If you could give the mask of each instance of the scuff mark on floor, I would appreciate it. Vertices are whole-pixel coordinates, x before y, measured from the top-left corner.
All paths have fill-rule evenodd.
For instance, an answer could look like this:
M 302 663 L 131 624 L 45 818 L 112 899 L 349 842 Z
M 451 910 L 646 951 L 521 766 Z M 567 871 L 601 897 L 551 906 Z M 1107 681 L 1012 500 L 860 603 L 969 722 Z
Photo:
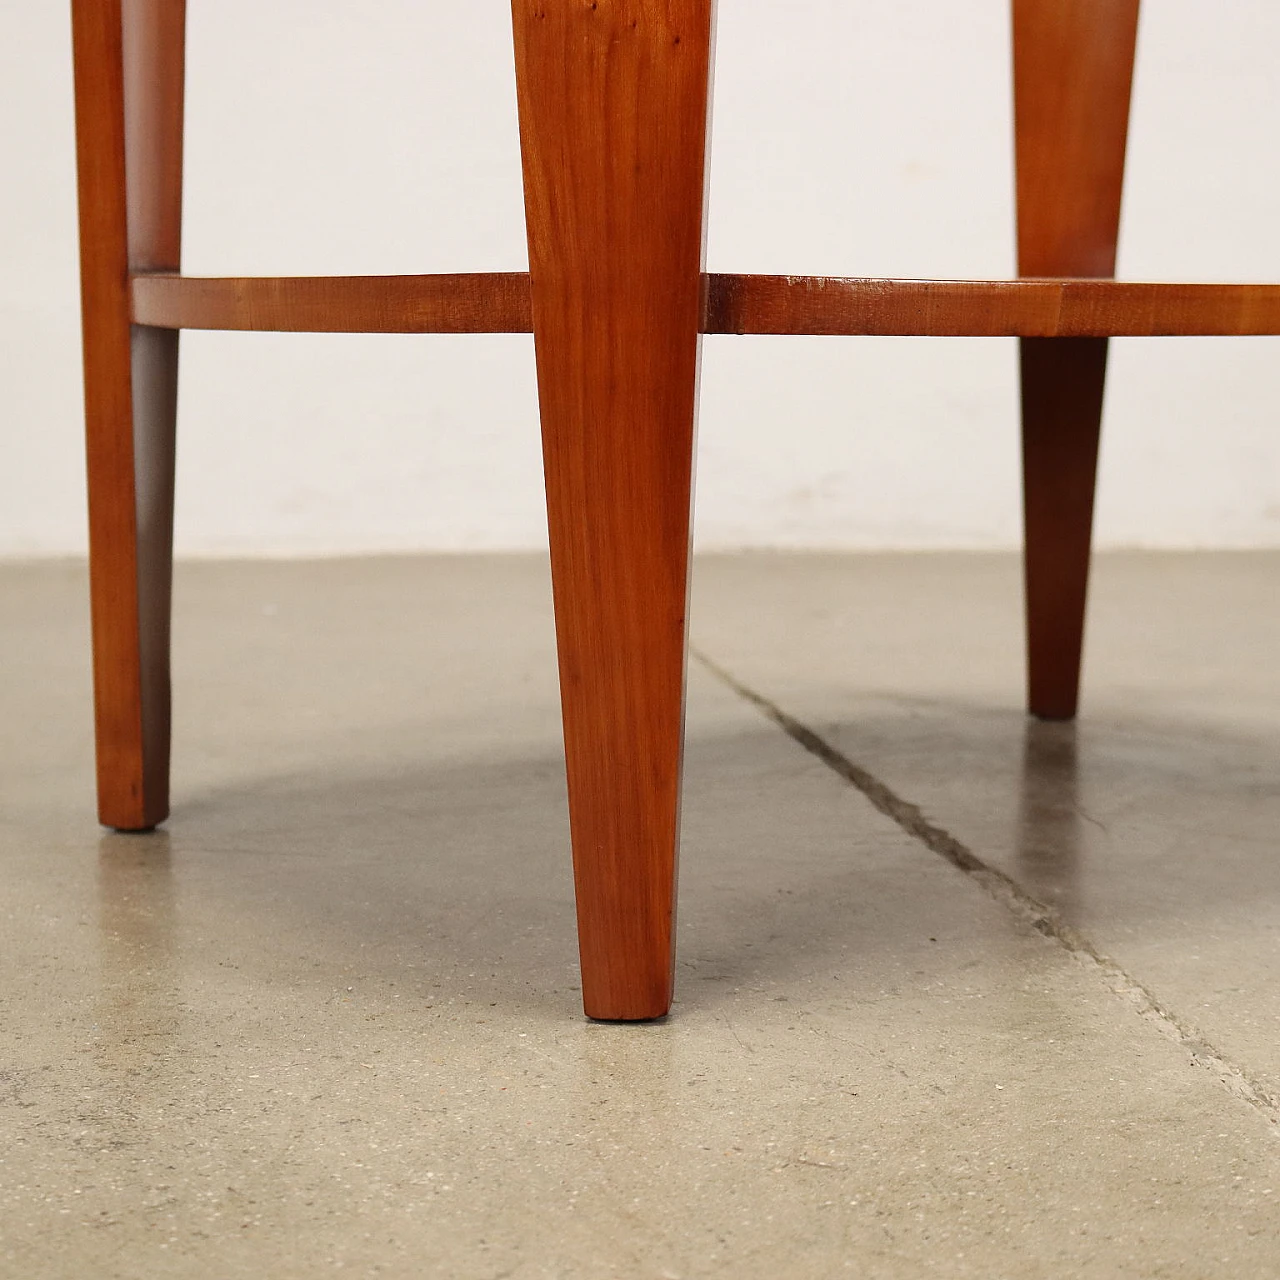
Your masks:
M 990 865 L 948 831 L 930 820 L 920 807 L 908 801 L 813 730 L 745 683 L 691 644 L 689 654 L 714 677 L 784 731 L 796 743 L 861 792 L 873 806 L 903 830 L 980 885 L 996 901 L 1039 932 L 1058 943 L 1076 959 L 1094 970 L 1111 991 L 1166 1038 L 1182 1046 L 1194 1065 L 1209 1071 L 1228 1092 L 1257 1110 L 1280 1136 L 1280 1102 L 1247 1071 L 1214 1046 L 1199 1030 L 1161 1002 L 1152 991 L 1057 914 L 1053 908 L 1033 896 L 1007 874 Z

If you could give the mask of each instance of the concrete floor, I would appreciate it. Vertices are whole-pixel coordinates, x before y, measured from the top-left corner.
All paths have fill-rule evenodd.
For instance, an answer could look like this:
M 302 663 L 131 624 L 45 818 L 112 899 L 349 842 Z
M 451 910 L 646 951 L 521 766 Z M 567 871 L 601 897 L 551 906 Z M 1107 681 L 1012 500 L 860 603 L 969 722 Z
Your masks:
M 85 573 L 80 566 L 0 567 L 0 1274 L 25 1277 L 297 1277 L 324 1274 L 475 1277 L 1275 1277 L 1280 1260 L 1280 555 L 1101 557 L 1096 572 L 1083 720 L 1073 729 L 1023 719 L 1018 563 L 1011 557 L 736 557 L 701 562 L 694 597 L 677 1005 L 661 1025 L 589 1025 L 580 1015 L 547 571 L 539 559 L 475 558 L 181 566 L 177 580 L 174 817 L 149 838 L 100 834 L 93 819 Z

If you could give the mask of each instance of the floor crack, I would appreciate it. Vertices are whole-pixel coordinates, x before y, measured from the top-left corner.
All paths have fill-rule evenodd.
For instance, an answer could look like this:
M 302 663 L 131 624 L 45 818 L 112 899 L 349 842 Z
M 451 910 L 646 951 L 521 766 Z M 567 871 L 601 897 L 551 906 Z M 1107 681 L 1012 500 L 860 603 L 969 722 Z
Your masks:
M 1038 900 L 1007 874 L 984 861 L 948 831 L 929 820 L 920 807 L 908 801 L 813 730 L 747 685 L 691 644 L 690 655 L 714 677 L 784 731 L 790 738 L 863 794 L 869 802 L 911 836 L 979 884 L 997 902 L 1096 971 L 1109 988 L 1161 1034 L 1186 1050 L 1195 1064 L 1208 1070 L 1229 1093 L 1258 1110 L 1272 1125 L 1280 1125 L 1280 1101 L 1246 1070 L 1219 1051 L 1200 1032 L 1159 1001 L 1153 992 L 1059 916 L 1051 906 Z

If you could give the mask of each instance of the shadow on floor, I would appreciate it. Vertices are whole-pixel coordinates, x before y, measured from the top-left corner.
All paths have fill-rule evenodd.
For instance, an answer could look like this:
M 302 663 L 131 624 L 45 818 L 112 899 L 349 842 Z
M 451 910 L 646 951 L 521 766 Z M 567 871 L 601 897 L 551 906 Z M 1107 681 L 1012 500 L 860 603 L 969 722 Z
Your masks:
M 132 984 L 116 996 L 123 1009 L 166 980 L 166 954 L 181 930 L 252 932 L 243 962 L 270 970 L 284 951 L 318 957 L 307 979 L 335 985 L 354 965 L 367 977 L 399 978 L 423 993 L 462 973 L 477 996 L 561 1013 L 576 989 L 574 928 L 562 764 L 556 756 L 489 754 L 479 759 L 393 764 L 372 775 L 329 764 L 313 773 L 230 782 L 180 801 L 166 835 L 103 838 L 100 859 L 101 930 Z M 1178 912 L 1280 903 L 1280 875 L 1274 852 L 1274 781 L 1275 741 L 1225 738 L 1196 727 L 1045 726 L 1008 712 L 934 702 L 877 709 L 855 722 L 816 727 L 986 858 L 996 861 L 1076 927 L 1088 928 L 1091 902 L 1123 863 L 1154 889 L 1121 901 L 1125 928 L 1158 932 L 1170 894 L 1156 889 L 1162 879 L 1180 885 Z M 921 876 L 958 876 L 782 735 L 764 726 L 757 732 L 690 737 L 686 781 L 680 937 L 681 1003 L 713 1006 L 733 986 L 782 982 L 837 963 L 857 972 L 884 967 L 939 924 L 912 900 Z M 1206 874 L 1201 851 L 1214 838 L 1215 874 Z

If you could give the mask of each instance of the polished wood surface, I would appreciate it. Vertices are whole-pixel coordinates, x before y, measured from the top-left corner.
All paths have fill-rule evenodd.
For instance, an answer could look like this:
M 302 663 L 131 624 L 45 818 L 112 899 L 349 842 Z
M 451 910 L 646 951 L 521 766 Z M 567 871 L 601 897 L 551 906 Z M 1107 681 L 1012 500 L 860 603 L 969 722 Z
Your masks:
M 131 327 L 130 270 L 179 269 L 184 20 L 183 0 L 72 0 L 82 288 L 82 308 L 99 815 L 105 825 L 132 830 L 151 828 L 168 814 L 169 698 L 169 627 L 172 542 L 173 454 L 178 335 L 174 331 Z
M 1013 0 L 1016 183 L 1019 275 L 1057 275 L 1109 277 L 1114 274 L 1139 0 Z M 1043 337 L 1024 337 L 1020 352 L 1029 710 L 1044 718 L 1073 718 L 1078 706 L 1097 461 L 1107 354 L 1107 338 L 1078 336 L 1052 343 Z
M 1280 333 L 1280 285 L 1144 283 L 1081 279 L 965 281 L 714 274 L 704 276 L 703 333 L 720 334 L 1063 337 L 1110 336 L 1245 335 Z M 171 328 L 310 332 L 462 333 L 532 331 L 532 316 L 527 272 L 415 276 L 198 278 L 167 274 L 138 274 L 131 281 L 135 323 Z
M 1280 332 L 1280 285 L 1141 283 L 1070 279 L 999 281 L 913 280 L 711 274 L 707 279 L 705 333 L 822 335 L 1069 337 L 1113 335 L 1270 334 Z
M 1019 348 L 1022 415 L 1024 520 L 1024 583 L 1026 618 L 1028 710 L 1042 719 L 1070 719 L 1077 714 L 1091 549 L 1092 519 L 1107 350 L 1106 338 L 1074 338 L 1061 340 L 1024 339 Z
M 373 276 L 353 277 L 205 278 L 163 274 L 136 274 L 131 283 L 135 322 L 169 328 L 306 332 L 437 333 L 530 332 L 533 325 L 527 272 L 442 275 Z
M 1114 275 L 1139 5 L 1137 0 L 1012 0 L 1018 269 L 1021 276 L 1110 277 Z
M 692 470 L 700 320 L 706 137 L 713 0 L 606 0 L 574 4 L 513 0 L 517 83 L 538 377 L 585 1010 L 596 1019 L 645 1019 L 666 1014 L 672 995 L 675 896 L 683 722 Z

